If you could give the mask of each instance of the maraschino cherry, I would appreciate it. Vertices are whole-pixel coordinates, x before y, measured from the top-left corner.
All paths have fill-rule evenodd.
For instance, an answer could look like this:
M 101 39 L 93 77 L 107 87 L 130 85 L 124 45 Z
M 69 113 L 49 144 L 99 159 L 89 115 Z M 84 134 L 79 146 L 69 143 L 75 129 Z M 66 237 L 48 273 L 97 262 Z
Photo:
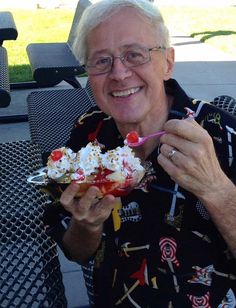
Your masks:
M 52 151 L 51 155 L 50 155 L 52 160 L 55 161 L 56 161 L 60 160 L 63 155 L 62 151 L 58 150 L 53 150 L 55 151 Z
M 139 135 L 137 131 L 132 131 L 128 133 L 126 137 L 127 142 L 130 143 L 135 143 L 139 141 Z

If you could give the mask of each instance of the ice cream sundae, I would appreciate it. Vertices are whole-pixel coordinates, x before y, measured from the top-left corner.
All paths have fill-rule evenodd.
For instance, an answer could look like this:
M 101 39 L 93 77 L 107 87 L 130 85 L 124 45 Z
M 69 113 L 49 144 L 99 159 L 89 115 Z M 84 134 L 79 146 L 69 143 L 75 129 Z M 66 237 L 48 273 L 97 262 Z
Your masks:
M 48 159 L 47 166 L 45 170 L 45 185 L 68 184 L 74 181 L 80 184 L 78 196 L 80 196 L 92 185 L 97 186 L 100 190 L 102 196 L 110 193 L 116 196 L 121 196 L 126 194 L 138 184 L 144 175 L 145 171 L 144 167 L 142 166 L 139 158 L 135 157 L 133 150 L 126 145 L 103 153 L 99 144 L 89 142 L 87 146 L 82 148 L 76 153 L 69 148 L 63 147 L 53 150 Z

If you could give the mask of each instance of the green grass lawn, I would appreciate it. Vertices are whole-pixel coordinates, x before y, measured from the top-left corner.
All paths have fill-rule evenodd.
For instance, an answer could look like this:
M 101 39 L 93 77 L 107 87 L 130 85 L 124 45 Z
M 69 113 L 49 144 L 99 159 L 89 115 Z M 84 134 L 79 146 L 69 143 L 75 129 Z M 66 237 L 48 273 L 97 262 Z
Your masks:
M 50 42 L 63 42 L 67 41 L 74 14 L 74 11 L 62 9 L 44 10 L 36 9 L 38 10 L 11 10 L 18 30 L 18 37 L 16 41 L 5 41 L 3 45 L 8 51 L 8 59 L 10 70 L 10 81 L 13 82 L 28 81 L 32 80 L 32 75 L 26 50 L 26 46 L 31 43 Z
M 48 10 L 36 10 L 11 10 L 17 26 L 18 32 L 18 37 L 16 41 L 7 41 L 2 45 L 8 49 L 8 58 L 10 69 L 10 82 L 28 81 L 32 80 L 32 76 L 26 51 L 26 46 L 31 43 L 46 42 L 62 42 L 67 40 L 74 14 L 73 10 L 58 9 Z M 194 8 L 177 6 L 175 7 L 163 7 L 162 12 L 170 30 L 174 29 L 181 33 L 193 36 L 227 53 L 235 55 L 236 51 L 236 29 L 235 25 L 236 7 L 228 7 Z

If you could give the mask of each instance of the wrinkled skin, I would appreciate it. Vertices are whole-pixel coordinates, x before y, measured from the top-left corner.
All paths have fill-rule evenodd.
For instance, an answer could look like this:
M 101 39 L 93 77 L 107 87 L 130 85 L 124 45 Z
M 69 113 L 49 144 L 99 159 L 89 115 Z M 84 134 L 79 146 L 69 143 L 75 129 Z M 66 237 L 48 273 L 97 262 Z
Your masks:
M 217 158 L 215 152 L 212 139 L 209 135 L 206 130 L 201 127 L 196 121 L 189 119 L 184 120 L 171 120 L 166 123 L 164 127 L 167 134 L 161 137 L 161 143 L 164 143 L 161 147 L 161 153 L 158 158 L 158 162 L 173 179 L 175 181 L 182 187 L 191 192 L 199 198 L 203 198 L 212 192 L 220 188 L 223 179 L 226 177 L 221 169 Z M 168 153 L 174 148 L 177 150 L 173 157 L 169 160 Z

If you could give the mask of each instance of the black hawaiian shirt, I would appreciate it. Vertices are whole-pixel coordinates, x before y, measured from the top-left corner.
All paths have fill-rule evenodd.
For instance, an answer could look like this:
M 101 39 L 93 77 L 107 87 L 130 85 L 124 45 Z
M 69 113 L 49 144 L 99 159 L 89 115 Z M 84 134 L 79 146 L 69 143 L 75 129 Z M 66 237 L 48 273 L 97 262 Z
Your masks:
M 160 147 L 157 147 L 144 162 L 148 170 L 140 185 L 127 196 L 117 199 L 116 205 L 109 219 L 105 222 L 102 242 L 95 256 L 94 275 L 94 296 L 96 307 L 107 308 L 120 307 L 165 308 L 176 307 L 180 308 L 191 307 L 211 308 L 236 307 L 236 262 L 205 208 L 201 202 L 193 195 L 175 183 L 157 162 Z M 236 178 L 236 119 L 224 111 L 204 101 L 189 98 L 174 79 L 165 82 L 166 90 L 174 96 L 174 102 L 168 118 L 174 118 L 183 119 L 186 115 L 185 106 L 194 111 L 196 121 L 209 132 L 213 140 L 219 161 L 225 173 L 235 182 Z M 67 145 L 76 151 L 89 142 L 95 140 L 104 145 L 106 150 L 112 149 L 123 145 L 123 140 L 117 128 L 113 119 L 94 107 L 78 119 Z

